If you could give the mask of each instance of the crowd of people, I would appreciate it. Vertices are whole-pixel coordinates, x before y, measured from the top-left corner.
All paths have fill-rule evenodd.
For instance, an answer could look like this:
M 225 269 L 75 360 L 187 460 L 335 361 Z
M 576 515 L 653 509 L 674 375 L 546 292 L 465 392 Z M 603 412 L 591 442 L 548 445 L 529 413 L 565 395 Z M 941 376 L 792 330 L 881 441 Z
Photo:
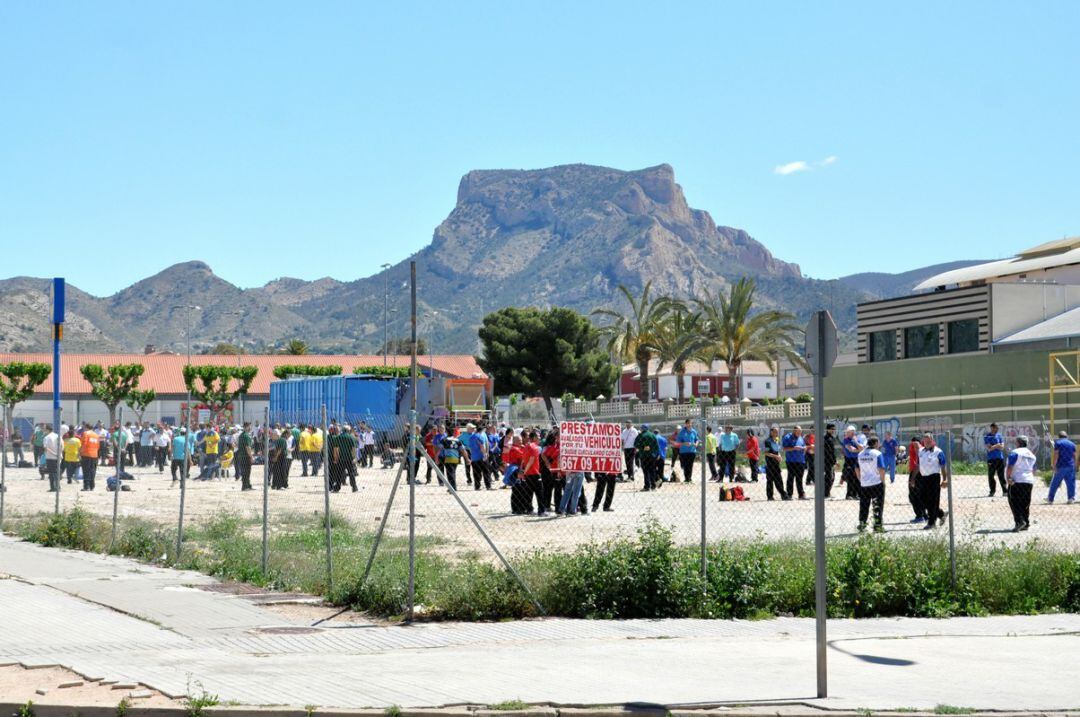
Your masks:
M 492 423 L 481 425 L 434 421 L 393 434 L 360 421 L 354 426 L 332 420 L 326 432 L 311 424 L 240 425 L 210 422 L 188 428 L 146 422 L 61 426 L 58 433 L 50 423 L 38 424 L 29 440 L 33 463 L 28 462 L 21 434 L 14 431 L 9 440 L 14 465 L 36 465 L 52 492 L 65 480 L 95 491 L 98 466 L 116 466 L 117 485 L 131 476 L 124 467 L 155 467 L 164 475 L 167 465 L 173 485 L 186 476 L 200 482 L 232 476 L 250 491 L 252 466 L 269 462 L 270 489 L 287 491 L 293 464 L 299 462 L 302 477 L 320 475 L 326 455 L 328 488 L 336 494 L 347 484 L 356 493 L 358 469 L 374 467 L 377 455 L 384 470 L 398 463 L 395 447 L 407 454 L 417 482 L 437 482 L 457 492 L 460 466 L 466 488 L 477 490 L 509 490 L 512 515 L 584 515 L 590 511 L 585 484 L 596 484 L 590 510 L 613 511 L 616 483 L 635 482 L 640 471 L 642 492 L 658 491 L 667 483 L 691 483 L 696 479 L 732 484 L 764 481 L 766 501 L 807 500 L 806 486 L 818 484 L 827 499 L 832 495 L 838 463 L 845 499 L 859 501 L 857 530 L 884 531 L 885 486 L 895 482 L 899 463 L 907 465 L 907 496 L 914 516 L 909 520 L 930 530 L 946 519 L 940 496 L 950 478 L 945 456 L 932 434 L 912 435 L 906 447 L 889 430 L 878 438 L 868 424 L 846 426 L 841 437 L 830 422 L 821 441 L 798 425 L 783 433 L 774 425 L 760 438 L 754 429 L 707 428 L 701 436 L 690 418 L 670 433 L 626 422 L 621 431 L 624 471 L 618 474 L 559 470 L 559 428 L 524 428 Z M 1008 498 L 1017 532 L 1029 529 L 1036 459 L 1025 436 L 1018 436 L 1010 451 L 996 424 L 991 424 L 984 437 L 990 497 L 1000 489 Z M 1052 446 L 1051 465 L 1053 472 L 1047 502 L 1053 503 L 1063 483 L 1068 503 L 1076 501 L 1076 446 L 1062 431 Z M 815 455 L 820 449 L 823 460 L 823 479 L 816 477 Z M 415 441 L 413 451 L 408 450 L 410 435 Z

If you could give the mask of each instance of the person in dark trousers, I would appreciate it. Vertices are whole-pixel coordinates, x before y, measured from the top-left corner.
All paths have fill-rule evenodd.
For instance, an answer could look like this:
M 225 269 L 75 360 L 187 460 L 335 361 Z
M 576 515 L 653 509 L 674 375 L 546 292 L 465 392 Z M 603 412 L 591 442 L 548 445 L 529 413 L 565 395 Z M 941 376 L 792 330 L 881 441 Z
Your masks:
M 271 489 L 280 490 L 288 488 L 288 470 L 289 466 L 288 449 L 288 441 L 282 432 L 277 429 L 273 429 L 270 434 L 271 443 L 270 454 L 271 478 Z
M 866 529 L 871 503 L 873 507 L 873 532 L 884 532 L 883 515 L 885 492 L 884 478 L 885 474 L 885 460 L 882 453 L 878 449 L 878 440 L 875 436 L 868 439 L 867 447 L 861 451 L 858 457 L 860 489 L 859 523 L 857 528 L 860 533 Z
M 922 502 L 919 485 L 919 452 L 921 448 L 917 435 L 912 435 L 907 450 L 908 470 L 909 474 L 908 481 L 908 497 L 915 516 L 910 522 L 916 524 L 926 522 L 926 512 Z
M 830 497 L 834 481 L 834 475 L 836 460 L 836 428 L 835 424 L 830 423 L 826 425 L 826 431 L 821 443 L 821 449 L 823 453 L 823 474 L 820 485 L 824 488 L 824 494 L 826 498 Z
M 95 487 L 96 470 L 98 462 L 101 441 L 100 436 L 92 430 L 89 423 L 84 423 L 81 438 L 82 443 L 81 450 L 81 465 L 83 476 L 83 491 L 93 491 Z
M 596 487 L 592 504 L 592 512 L 597 512 L 603 501 L 603 510 L 606 512 L 613 512 L 612 504 L 615 492 L 615 485 L 618 480 L 619 474 L 602 473 L 595 473 L 595 479 Z
M 782 441 L 782 448 L 787 470 L 787 495 L 794 496 L 797 488 L 798 495 L 800 500 L 806 499 L 803 481 L 806 465 L 806 456 L 805 441 L 802 435 L 802 430 L 800 426 L 795 426 L 791 432 L 785 435 Z
M 858 454 L 863 450 L 856 436 L 855 426 L 848 426 L 845 430 L 845 435 L 841 441 L 844 461 L 840 481 L 846 485 L 845 500 L 858 499 Z
M 715 482 L 719 481 L 717 466 L 717 460 L 718 440 L 712 426 L 708 425 L 706 428 L 705 447 L 705 452 L 709 474 L 709 480 Z
M 544 438 L 540 457 L 541 469 L 542 499 L 544 511 L 557 511 L 561 498 L 563 481 L 558 470 L 559 448 L 559 430 L 556 426 Z
M 1008 458 L 1007 479 L 1008 497 L 1015 524 L 1012 532 L 1019 532 L 1028 530 L 1030 523 L 1030 512 L 1031 494 L 1035 480 L 1034 472 L 1036 457 L 1029 449 L 1027 436 L 1017 436 L 1017 448 L 1011 452 Z
M 748 462 L 750 474 L 749 482 L 758 482 L 758 469 L 761 452 L 760 445 L 753 429 L 746 429 L 746 457 Z M 723 478 L 723 473 L 721 473 L 721 482 Z
M 237 447 L 233 457 L 236 468 L 236 478 L 241 481 L 241 491 L 253 490 L 250 480 L 252 465 L 254 461 L 253 442 L 250 431 L 251 427 L 249 422 L 245 422 L 237 441 Z
M 765 458 L 766 476 L 766 496 L 769 501 L 774 500 L 774 486 L 781 500 L 786 501 L 791 499 L 790 495 L 786 492 L 783 484 L 781 472 L 781 461 L 782 447 L 779 438 L 779 431 L 777 427 L 772 426 L 768 437 L 764 441 L 763 453 Z
M 1004 439 L 996 423 L 991 423 L 988 431 L 983 438 L 986 453 L 988 474 L 989 496 L 994 498 L 998 484 L 1000 484 L 1003 496 L 1007 494 L 1007 486 L 1005 474 Z
M 623 429 L 621 433 L 621 437 L 624 460 L 625 479 L 633 483 L 634 479 L 636 453 L 635 444 L 640 432 L 634 427 L 631 421 L 626 421 Z
M 816 465 L 815 461 L 816 439 L 815 435 L 812 430 L 804 435 L 805 446 L 806 470 L 806 485 L 811 485 L 815 484 L 816 476 Z
M 676 435 L 676 442 L 675 446 L 684 478 L 684 482 L 689 483 L 693 482 L 694 467 L 697 460 L 697 453 L 700 442 L 699 435 L 692 425 L 692 420 L 687 417 L 683 426 Z
M 726 477 L 729 482 L 737 482 L 736 459 L 739 442 L 738 436 L 732 425 L 726 425 L 724 429 L 718 436 L 717 457 L 719 477 L 721 483 Z M 752 472 L 750 480 L 756 480 L 756 473 Z
M 651 431 L 648 425 L 643 425 L 641 430 L 635 441 L 635 453 L 640 463 L 643 473 L 643 486 L 642 491 L 651 491 L 656 489 L 656 463 L 659 452 L 659 446 L 656 435 Z
M 937 524 L 943 524 L 946 513 L 940 509 L 940 490 L 948 485 L 948 476 L 945 456 L 942 450 L 936 446 L 933 434 L 925 433 L 922 440 L 922 448 L 918 451 L 919 474 L 918 482 L 921 502 L 926 512 L 927 520 L 925 530 L 933 529 Z
M 462 459 L 463 447 L 460 441 L 448 432 L 442 439 L 440 448 L 438 461 L 443 468 L 450 489 L 457 492 L 456 477 L 456 471 Z

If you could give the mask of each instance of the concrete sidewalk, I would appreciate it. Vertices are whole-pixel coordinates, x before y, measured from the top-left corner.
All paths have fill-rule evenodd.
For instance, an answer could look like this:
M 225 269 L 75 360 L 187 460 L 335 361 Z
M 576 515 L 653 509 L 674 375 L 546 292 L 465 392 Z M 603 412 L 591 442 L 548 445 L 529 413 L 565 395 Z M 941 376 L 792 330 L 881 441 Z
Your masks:
M 143 683 L 175 696 L 203 690 L 241 704 L 340 707 L 418 707 L 463 704 L 491 704 L 510 699 L 568 705 L 647 703 L 667 706 L 759 702 L 798 702 L 831 709 L 933 708 L 938 703 L 987 710 L 1059 710 L 1080 708 L 1080 691 L 1073 676 L 1080 657 L 1080 615 L 987 618 L 830 620 L 830 699 L 814 699 L 814 621 L 789 618 L 755 622 L 684 620 L 589 621 L 552 619 L 497 623 L 440 623 L 403 626 L 331 621 L 318 625 L 221 591 L 219 582 L 200 574 L 152 567 L 131 560 L 49 549 L 0 537 L 0 618 L 0 658 L 30 665 L 60 664 L 88 677 Z

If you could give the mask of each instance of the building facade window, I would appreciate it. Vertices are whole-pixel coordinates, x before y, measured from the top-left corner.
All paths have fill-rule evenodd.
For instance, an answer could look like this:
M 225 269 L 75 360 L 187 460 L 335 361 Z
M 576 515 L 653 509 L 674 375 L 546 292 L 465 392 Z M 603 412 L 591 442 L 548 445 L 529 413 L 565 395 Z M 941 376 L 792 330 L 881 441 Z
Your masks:
M 896 351 L 895 330 L 882 330 L 869 333 L 869 359 L 872 362 L 889 361 L 896 359 Z
M 948 326 L 948 354 L 974 352 L 979 350 L 979 322 L 977 318 L 949 321 Z
M 912 358 L 926 357 L 939 355 L 939 329 L 938 324 L 926 324 L 905 328 L 905 358 Z
M 791 389 L 798 388 L 799 384 L 798 369 L 785 369 L 784 374 L 784 387 Z
M 747 387 L 748 389 L 752 389 L 753 387 L 753 382 L 751 381 L 747 381 Z

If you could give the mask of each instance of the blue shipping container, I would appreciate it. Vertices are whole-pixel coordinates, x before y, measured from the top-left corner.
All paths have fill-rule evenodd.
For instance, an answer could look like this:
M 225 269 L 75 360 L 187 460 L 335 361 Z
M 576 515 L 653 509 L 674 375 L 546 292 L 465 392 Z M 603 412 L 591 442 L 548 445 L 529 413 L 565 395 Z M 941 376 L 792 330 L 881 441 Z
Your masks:
M 270 421 L 277 423 L 310 424 L 319 425 L 321 421 L 321 409 L 325 404 L 327 411 L 327 420 L 341 423 L 365 420 L 371 423 L 392 424 L 398 413 L 402 382 L 395 378 L 378 378 L 362 376 L 332 376 L 289 379 L 270 382 Z

